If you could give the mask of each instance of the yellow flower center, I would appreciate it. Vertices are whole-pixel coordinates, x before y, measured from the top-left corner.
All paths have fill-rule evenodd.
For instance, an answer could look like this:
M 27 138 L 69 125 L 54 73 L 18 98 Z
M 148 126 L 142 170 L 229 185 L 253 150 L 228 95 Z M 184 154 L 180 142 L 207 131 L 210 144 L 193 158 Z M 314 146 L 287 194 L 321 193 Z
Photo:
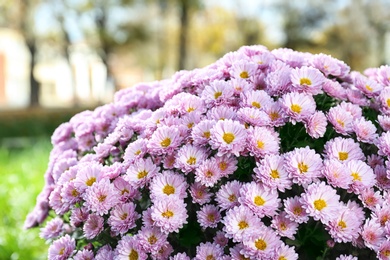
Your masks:
M 171 139 L 167 137 L 168 138 L 166 138 L 162 141 L 160 142 L 162 143 L 160 143 L 162 147 L 166 148 L 167 147 L 171 144 Z
M 222 95 L 222 92 L 219 91 L 214 93 L 214 98 L 216 99 Z
M 357 172 L 354 172 L 350 175 L 352 176 L 354 181 L 361 181 L 362 180 L 360 176 Z
M 85 184 L 88 186 L 92 186 L 93 183 L 96 182 L 96 178 L 94 177 L 90 177 L 86 182 Z
M 266 249 L 267 247 L 267 245 L 265 241 L 261 239 L 257 239 L 255 242 L 255 246 L 258 250 L 262 250 L 262 251 Z
M 319 199 L 314 201 L 314 205 L 315 209 L 319 210 L 320 211 L 327 206 L 326 202 L 322 199 Z
M 346 126 L 345 125 L 345 124 L 342 120 L 338 119 L 335 121 L 342 127 Z
M 236 198 L 235 194 L 231 194 L 228 198 L 229 201 L 232 202 L 236 201 L 237 198 Z
M 301 162 L 299 163 L 298 164 L 298 168 L 301 174 L 304 173 L 306 173 L 308 170 L 308 165 L 305 164 Z
M 341 219 L 338 223 L 338 227 L 342 228 L 340 229 L 345 229 L 347 227 L 346 223 L 342 220 Z
M 188 123 L 187 126 L 189 129 L 193 127 L 194 123 L 192 122 L 190 123 Z
M 300 81 L 300 85 L 305 85 L 310 86 L 312 83 L 310 79 L 308 78 L 301 78 Z
M 215 260 L 215 259 L 213 255 L 208 255 L 206 258 L 206 260 Z
M 137 176 L 138 179 L 141 179 L 147 176 L 148 172 L 144 170 L 142 171 L 140 171 Z
M 224 141 L 228 144 L 232 143 L 234 141 L 235 137 L 233 133 L 227 132 L 228 133 L 224 133 L 223 138 Z
M 167 195 L 170 195 L 175 193 L 175 188 L 172 186 L 168 184 L 166 185 L 165 185 L 163 189 L 163 193 Z
M 275 112 L 271 112 L 269 116 L 270 116 L 271 121 L 273 121 L 277 120 L 280 116 L 278 112 L 274 111 Z
M 195 110 L 196 109 L 192 107 L 188 107 L 186 111 L 189 112 L 191 112 Z
M 137 150 L 134 154 L 135 155 L 140 155 L 141 154 L 141 150 Z
M 253 101 L 252 104 L 252 106 L 257 108 L 261 108 L 261 107 L 260 103 L 259 103 L 255 101 Z
M 262 149 L 264 148 L 264 142 L 260 141 L 259 139 L 257 142 L 257 148 Z
M 286 223 L 282 222 L 280 225 L 280 229 L 284 231 L 285 229 L 286 231 L 287 227 Z
M 387 106 L 390 107 L 390 98 L 386 100 Z
M 372 92 L 373 90 L 373 88 L 368 85 L 365 86 L 365 87 L 368 91 Z
M 287 260 L 287 258 L 283 256 L 281 256 L 277 259 L 280 260 Z
M 79 194 L 79 192 L 75 189 L 73 189 L 71 193 L 71 194 L 73 197 L 77 197 Z
M 139 258 L 138 252 L 133 249 L 132 249 L 131 253 L 129 255 L 129 260 L 138 260 Z
M 279 173 L 277 170 L 271 170 L 270 176 L 275 179 L 280 178 Z
M 207 131 L 203 133 L 203 137 L 207 138 L 208 140 L 210 137 L 210 133 L 211 132 Z
M 300 114 L 302 109 L 301 106 L 300 106 L 296 104 L 292 104 L 291 106 L 291 110 L 296 113 Z
M 249 77 L 249 75 L 247 71 L 243 71 L 240 73 L 240 77 L 245 79 Z
M 213 177 L 214 175 L 214 174 L 211 170 L 207 170 L 205 173 L 205 176 L 209 178 Z
M 254 201 L 255 205 L 260 206 L 264 205 L 265 201 L 262 197 L 258 196 L 257 195 L 254 199 Z
M 209 214 L 208 216 L 207 214 L 207 220 L 211 222 L 214 222 L 215 220 L 215 216 L 213 214 Z
M 120 217 L 121 220 L 125 220 L 128 216 L 128 214 L 127 213 L 123 213 Z
M 348 152 L 339 152 L 339 160 L 343 161 L 348 159 Z
M 302 208 L 300 207 L 294 207 L 293 211 L 294 215 L 300 216 L 302 212 Z
M 104 202 L 107 196 L 105 195 L 101 195 L 99 196 L 98 197 L 98 201 L 100 202 Z
M 157 242 L 157 238 L 153 235 L 148 238 L 148 242 L 152 245 L 156 243 Z
M 191 156 L 190 158 L 189 156 L 189 160 L 188 158 L 187 162 L 189 165 L 194 165 L 196 162 L 197 161 L 196 158 Z
M 227 164 L 225 161 L 223 161 L 219 163 L 218 166 L 221 171 L 225 171 L 226 170 L 228 165 Z
M 168 210 L 164 212 L 163 211 L 162 216 L 165 218 L 170 218 L 174 216 L 174 213 L 172 211 Z
M 247 222 L 243 221 L 240 221 L 238 224 L 239 229 L 241 230 L 247 228 L 249 227 L 247 226 L 249 226 Z
M 58 254 L 61 255 L 63 255 L 65 250 L 64 246 L 63 249 L 62 247 Z

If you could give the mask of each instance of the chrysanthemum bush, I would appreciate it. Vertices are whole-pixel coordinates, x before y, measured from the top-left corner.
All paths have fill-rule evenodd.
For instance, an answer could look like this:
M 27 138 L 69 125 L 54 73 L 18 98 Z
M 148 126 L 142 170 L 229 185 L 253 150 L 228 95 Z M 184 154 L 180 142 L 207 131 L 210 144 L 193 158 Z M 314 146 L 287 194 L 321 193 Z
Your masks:
M 206 68 L 178 72 L 171 79 L 150 83 L 142 83 L 116 93 L 114 102 L 76 115 L 57 129 L 52 137 L 53 148 L 45 177 L 46 183 L 25 223 L 26 228 L 41 226 L 40 236 L 51 244 L 48 253 L 49 259 L 239 259 L 341 259 L 373 258 L 390 259 L 390 96 L 390 66 L 367 69 L 363 74 L 351 71 L 345 63 L 327 55 L 302 53 L 287 49 L 268 50 L 262 46 L 247 46 L 228 54 Z

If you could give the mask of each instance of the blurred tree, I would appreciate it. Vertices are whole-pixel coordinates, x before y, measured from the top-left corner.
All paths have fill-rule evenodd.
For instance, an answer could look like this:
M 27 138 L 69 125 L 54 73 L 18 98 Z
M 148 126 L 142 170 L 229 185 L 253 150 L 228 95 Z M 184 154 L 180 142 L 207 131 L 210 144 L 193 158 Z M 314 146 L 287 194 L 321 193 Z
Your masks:
M 19 0 L 15 1 L 0 1 L 0 24 L 5 27 L 17 30 L 24 36 L 26 43 L 28 49 L 30 53 L 30 106 L 32 107 L 39 106 L 39 84 L 34 75 L 34 70 L 36 62 L 37 54 L 37 36 L 35 32 L 35 12 L 41 1 L 39 0 Z

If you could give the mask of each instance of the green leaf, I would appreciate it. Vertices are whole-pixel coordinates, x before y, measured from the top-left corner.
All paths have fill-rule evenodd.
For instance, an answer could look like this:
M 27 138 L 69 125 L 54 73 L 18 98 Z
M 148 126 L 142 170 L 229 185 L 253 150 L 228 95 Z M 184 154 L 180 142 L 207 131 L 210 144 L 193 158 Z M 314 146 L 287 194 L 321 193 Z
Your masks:
M 179 244 L 184 247 L 189 247 L 194 246 L 200 243 L 201 241 L 202 232 L 200 227 L 198 223 L 195 221 L 191 221 L 182 228 L 179 232 L 178 236 Z

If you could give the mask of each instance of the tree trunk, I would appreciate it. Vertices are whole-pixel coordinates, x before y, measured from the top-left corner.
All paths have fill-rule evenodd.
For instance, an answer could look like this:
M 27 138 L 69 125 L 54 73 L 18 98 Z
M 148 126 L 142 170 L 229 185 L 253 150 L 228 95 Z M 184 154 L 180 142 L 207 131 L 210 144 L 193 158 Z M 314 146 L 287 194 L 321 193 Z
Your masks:
M 181 0 L 179 1 L 180 7 L 180 26 L 179 43 L 178 70 L 182 70 L 185 69 L 185 65 L 187 57 L 187 40 L 189 25 L 189 18 L 190 0 Z
M 38 82 L 34 76 L 34 72 L 36 56 L 36 45 L 35 41 L 29 41 L 31 42 L 27 42 L 27 46 L 30 52 L 31 57 L 30 64 L 30 76 L 29 74 L 30 80 L 30 102 L 29 106 L 32 107 L 36 107 L 40 106 L 40 94 L 39 96 L 40 90 L 40 86 Z

